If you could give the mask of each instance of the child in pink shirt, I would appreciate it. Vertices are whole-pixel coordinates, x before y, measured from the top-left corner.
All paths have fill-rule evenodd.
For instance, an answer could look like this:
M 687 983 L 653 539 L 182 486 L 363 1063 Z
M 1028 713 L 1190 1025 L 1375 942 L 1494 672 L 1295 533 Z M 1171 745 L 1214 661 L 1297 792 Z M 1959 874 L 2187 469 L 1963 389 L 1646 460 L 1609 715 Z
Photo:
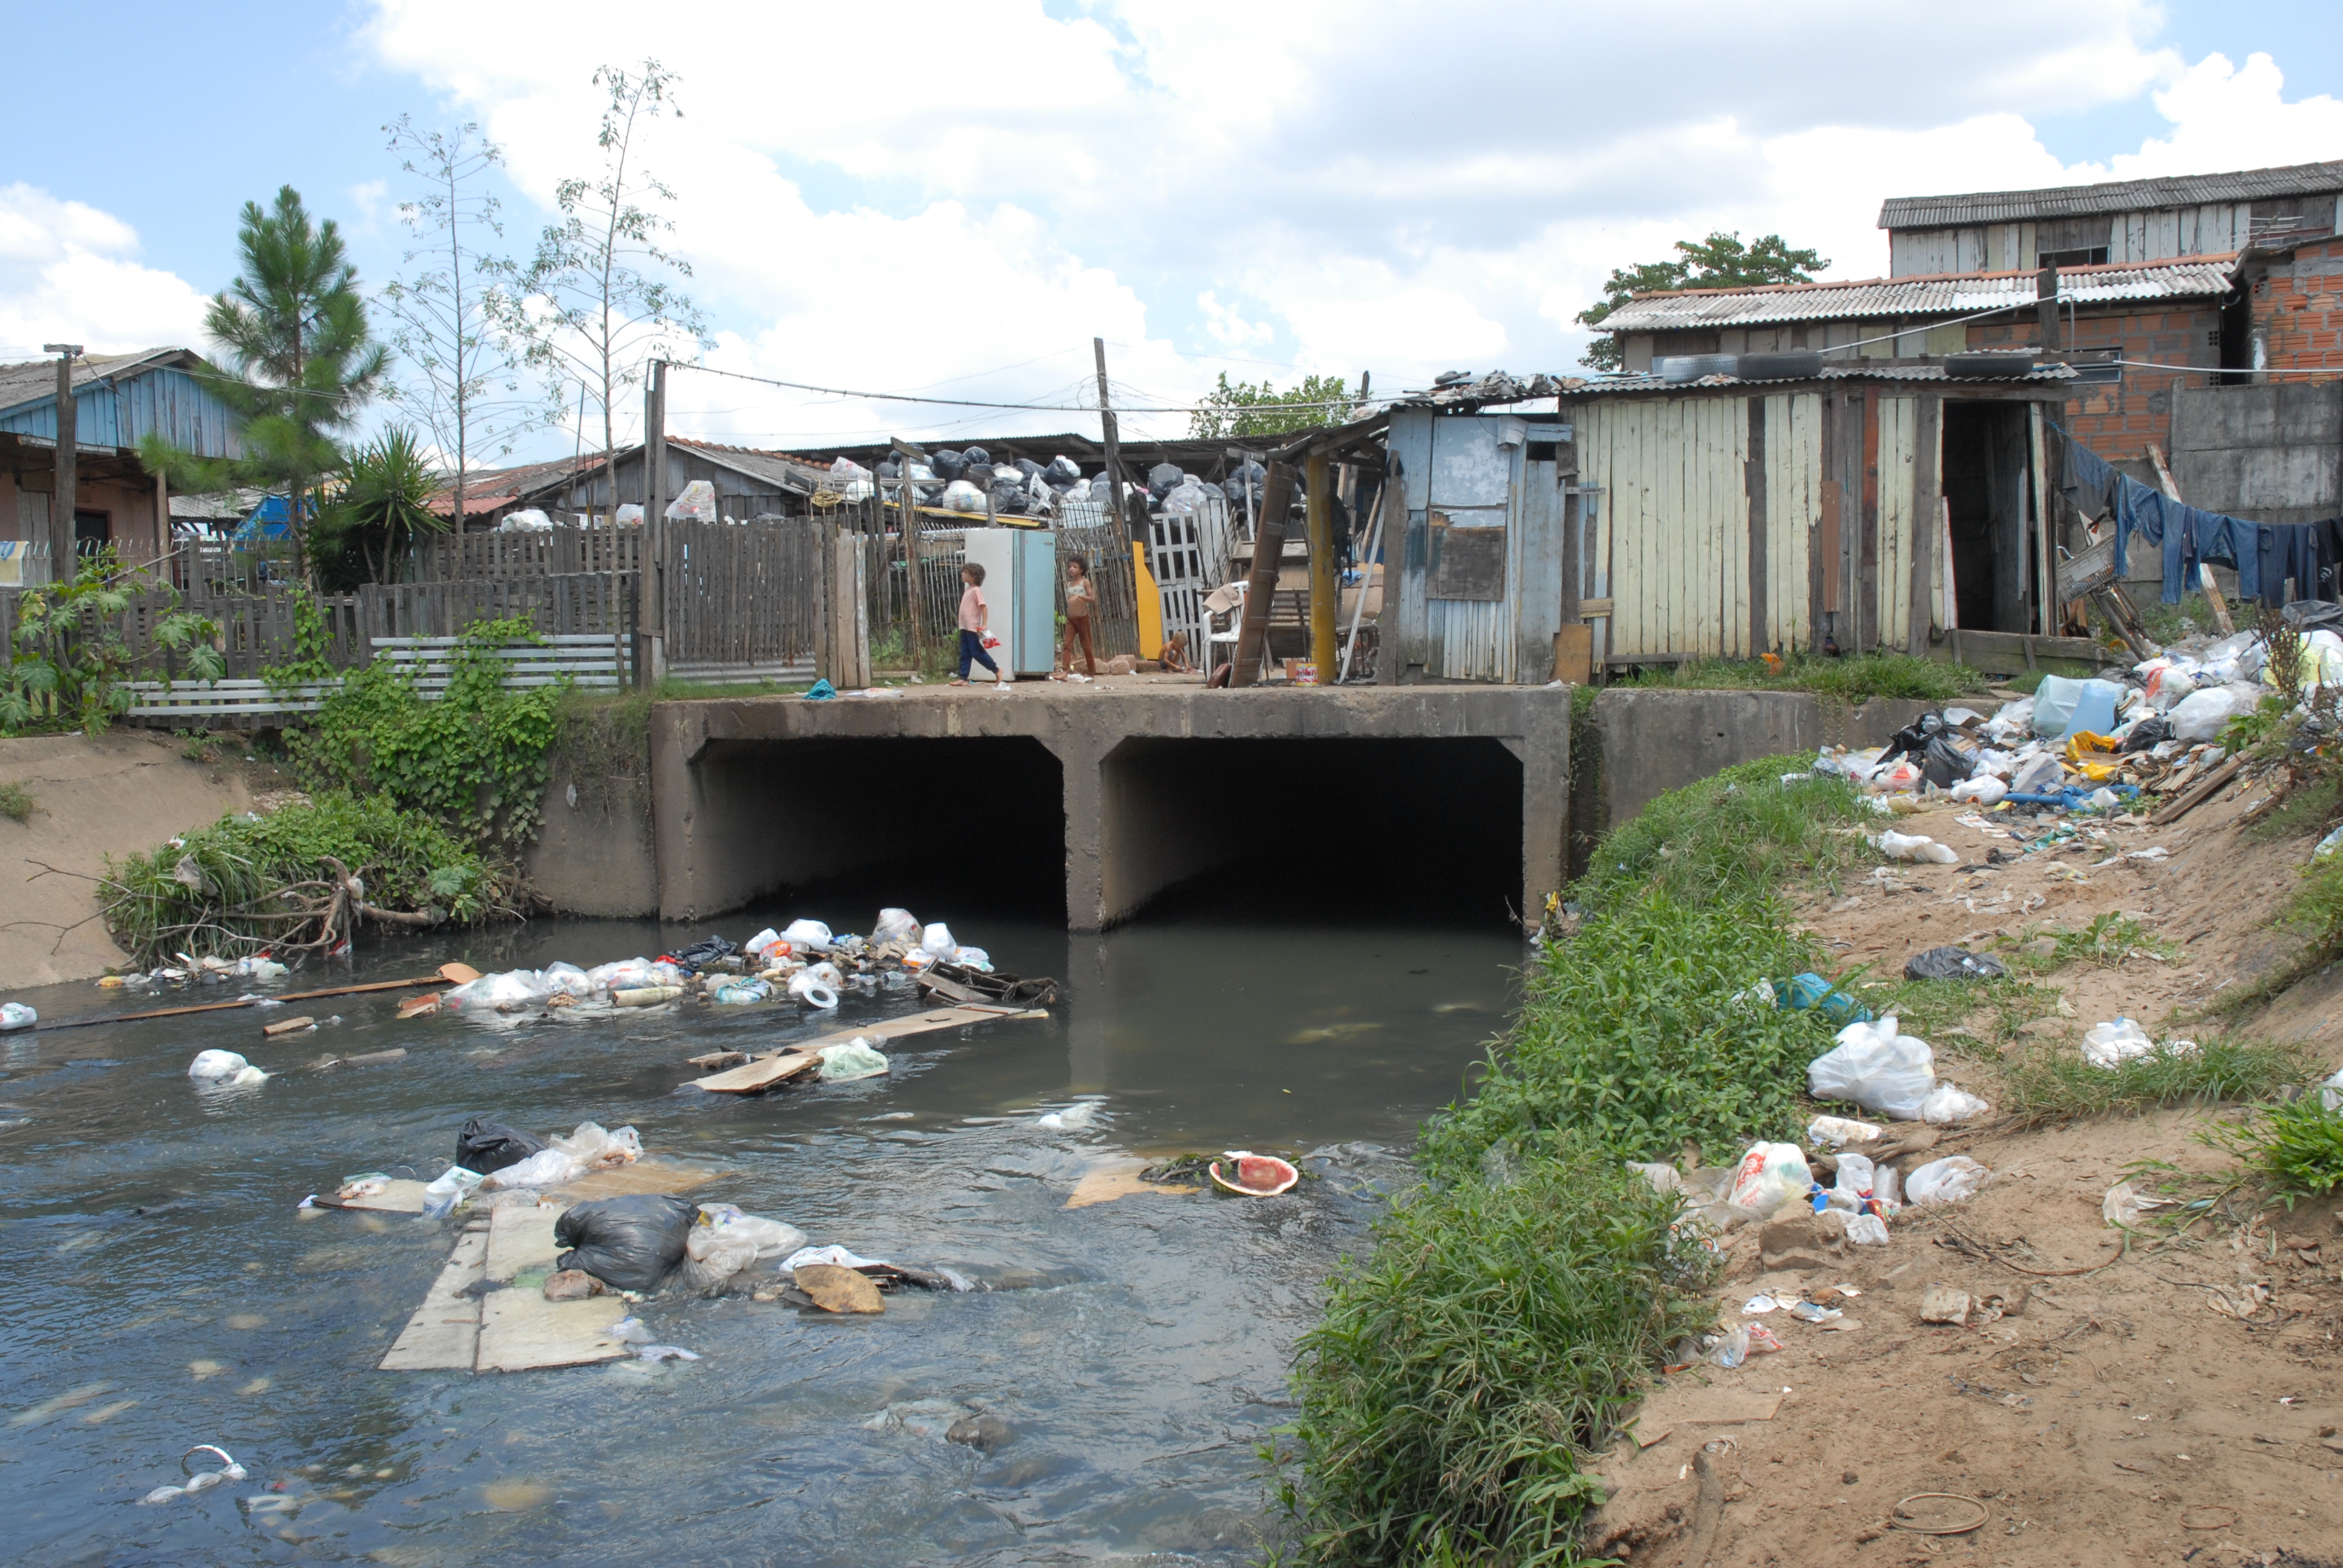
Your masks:
M 990 610 L 981 589 L 986 569 L 980 564 L 970 563 L 964 566 L 961 574 L 965 586 L 960 605 L 958 620 L 960 650 L 958 675 L 951 684 L 963 686 L 969 684 L 971 663 L 978 663 L 992 672 L 997 683 L 1005 683 L 1006 678 L 985 648 L 982 642 Z

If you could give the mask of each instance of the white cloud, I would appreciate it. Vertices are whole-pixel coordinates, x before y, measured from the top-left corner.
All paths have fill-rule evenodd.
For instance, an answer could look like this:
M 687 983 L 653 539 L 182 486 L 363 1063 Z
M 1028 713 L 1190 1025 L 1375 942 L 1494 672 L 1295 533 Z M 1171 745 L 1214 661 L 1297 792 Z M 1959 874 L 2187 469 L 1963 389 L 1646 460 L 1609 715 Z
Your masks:
M 1116 381 L 1167 403 L 1200 395 L 1221 352 L 1411 387 L 1446 368 L 1564 369 L 1584 339 L 1571 323 L 1613 266 L 1668 255 L 1669 241 L 1729 228 L 1820 248 L 1842 277 L 1885 271 L 1881 199 L 2337 156 L 2343 109 L 2325 98 L 2288 104 L 2270 57 L 2188 63 L 2155 42 L 2159 15 L 2148 0 L 1973 0 L 1951 30 L 1939 11 L 1821 0 L 1789 19 L 1729 0 L 1690 0 L 1667 15 L 1554 6 L 1483 17 L 1394 0 L 1085 0 L 1071 10 L 1033 0 L 920 1 L 879 9 L 743 1 L 679 12 L 658 35 L 661 63 L 681 74 L 684 116 L 652 126 L 642 156 L 679 192 L 675 248 L 696 263 L 692 289 L 721 329 L 711 363 L 801 382 L 1085 405 L 1091 337 L 1114 341 Z M 638 15 L 612 0 L 575 5 L 549 33 L 535 15 L 446 0 L 377 0 L 369 47 L 490 126 L 520 187 L 544 203 L 557 179 L 588 167 L 599 101 L 587 83 Z M 850 403 L 683 377 L 674 417 L 747 442 L 959 428 L 1091 428 L 1082 417 Z M 2045 148 L 2034 121 L 2150 95 L 2172 134 L 2070 166 Z
M 109 214 L 26 184 L 0 185 L 0 355 L 11 359 L 35 357 L 45 342 L 78 342 L 93 353 L 122 352 L 168 345 L 199 347 L 206 297 L 172 273 L 145 266 L 135 259 L 139 247 L 134 228 Z

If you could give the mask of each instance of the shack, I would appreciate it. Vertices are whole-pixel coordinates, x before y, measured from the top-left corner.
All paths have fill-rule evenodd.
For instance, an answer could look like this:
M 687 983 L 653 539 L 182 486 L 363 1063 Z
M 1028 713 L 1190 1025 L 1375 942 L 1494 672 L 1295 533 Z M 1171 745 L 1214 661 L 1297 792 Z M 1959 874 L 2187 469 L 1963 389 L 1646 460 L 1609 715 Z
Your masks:
M 1564 394 L 1557 401 L 1572 455 L 1554 470 L 1567 499 L 1563 537 L 1578 550 L 1564 570 L 1595 668 L 1808 651 L 1898 650 L 1921 656 L 1955 628 L 2046 635 L 2056 632 L 2054 473 L 2047 431 L 2066 400 L 2073 368 L 2019 357 L 2013 366 L 1913 361 L 1812 366 L 1799 377 L 1764 381 L 1715 375 L 1684 386 L 1645 376 Z

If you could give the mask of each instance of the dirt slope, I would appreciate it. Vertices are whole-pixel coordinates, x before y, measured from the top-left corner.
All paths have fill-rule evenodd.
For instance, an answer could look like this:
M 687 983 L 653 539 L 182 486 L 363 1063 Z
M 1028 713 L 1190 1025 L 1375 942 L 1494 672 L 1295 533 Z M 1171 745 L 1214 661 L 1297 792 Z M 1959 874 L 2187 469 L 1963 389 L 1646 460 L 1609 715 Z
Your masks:
M 1888 1248 L 1854 1248 L 1822 1270 L 1765 1273 L 1748 1230 L 1730 1241 L 1725 1321 L 1769 1325 L 1785 1346 L 1734 1370 L 1679 1372 L 1647 1404 L 1638 1429 L 1649 1448 L 1624 1442 L 1604 1467 L 1614 1496 L 1596 1520 L 1594 1543 L 1638 1564 L 1905 1564 L 1943 1561 L 2013 1565 L 2343 1562 L 2343 1225 L 2332 1202 L 2281 1211 L 2252 1232 L 2127 1251 L 2101 1215 L 2102 1196 L 2133 1161 L 2152 1158 L 2212 1172 L 2228 1162 L 2191 1138 L 2203 1115 L 2176 1111 L 2006 1134 L 1991 1126 L 1947 1134 L 1926 1157 L 1967 1152 L 1996 1173 L 1982 1194 L 1948 1211 L 1904 1211 Z M 2183 947 L 2177 960 L 2071 967 L 2050 977 L 2075 1016 L 2043 1019 L 2035 1030 L 2082 1028 L 2121 1011 L 2158 1033 L 2167 1013 L 2284 962 L 2291 949 L 2264 925 L 2308 855 L 2308 840 L 2267 841 L 2239 826 L 2265 792 L 2241 786 L 2169 829 L 2111 828 L 2108 843 L 1980 875 L 1930 866 L 1800 911 L 1820 936 L 1891 976 L 1914 950 L 2055 920 L 2072 928 L 2106 910 L 2128 910 Z M 2308 980 L 2248 1024 L 2248 1032 L 2331 1045 L 2330 1068 L 2343 1049 L 2331 1026 L 2338 984 L 2333 973 Z M 1901 1498 L 1923 1492 L 1957 1493 L 1985 1506 L 1982 1528 L 1941 1539 L 1884 1527 Z M 1831 1329 L 1741 1309 L 1763 1289 L 1859 1288 Z M 2024 1305 L 1996 1321 L 1947 1328 L 1919 1322 L 1921 1296 L 1937 1284 Z M 1694 1400 L 1704 1389 L 1784 1393 L 1773 1419 L 1705 1424 Z M 1949 809 L 1904 826 L 1959 848 L 1966 862 L 2016 845 L 1956 824 Z M 2266 1281 L 2275 1300 L 2241 1322 L 2212 1308 Z M 1705 1448 L 1723 1490 L 1707 1529 L 1694 1462 Z M 1963 1064 L 1939 1042 L 1940 1069 L 1992 1097 L 1990 1068 Z M 2099 862 L 2158 845 L 2169 858 Z
M 0 990 L 85 979 L 127 961 L 102 928 L 88 877 L 99 874 L 106 856 L 122 857 L 253 805 L 250 789 L 240 767 L 194 763 L 179 755 L 183 742 L 165 732 L 119 731 L 96 739 L 75 735 L 0 739 L 0 783 L 21 784 L 39 807 L 24 825 L 0 815 Z M 45 875 L 37 861 L 58 869 Z

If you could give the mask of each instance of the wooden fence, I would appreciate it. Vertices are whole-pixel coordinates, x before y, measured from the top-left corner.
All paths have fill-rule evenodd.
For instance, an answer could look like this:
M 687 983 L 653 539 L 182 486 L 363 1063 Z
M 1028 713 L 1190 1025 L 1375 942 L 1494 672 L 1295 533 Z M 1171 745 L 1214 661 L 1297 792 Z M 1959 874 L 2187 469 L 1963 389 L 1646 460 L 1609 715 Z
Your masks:
M 430 582 L 638 571 L 640 564 L 642 529 L 639 527 L 617 528 L 557 524 L 549 529 L 527 532 L 486 532 L 436 536 L 421 541 L 410 557 L 413 578 Z
M 822 552 L 827 529 L 819 521 L 783 519 L 750 524 L 669 520 L 662 533 L 665 566 L 666 657 L 670 667 L 792 666 L 812 658 L 815 650 L 822 580 L 828 567 Z

